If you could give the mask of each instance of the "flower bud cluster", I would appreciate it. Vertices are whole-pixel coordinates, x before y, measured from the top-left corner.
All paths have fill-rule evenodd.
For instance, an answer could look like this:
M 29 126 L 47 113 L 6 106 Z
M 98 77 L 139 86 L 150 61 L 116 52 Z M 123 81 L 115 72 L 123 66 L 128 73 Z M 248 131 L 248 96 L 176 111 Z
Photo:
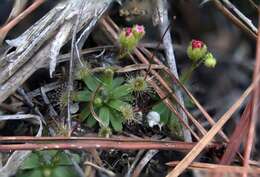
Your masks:
M 187 54 L 190 59 L 194 62 L 197 62 L 202 60 L 205 66 L 209 68 L 214 68 L 217 63 L 217 62 L 212 53 L 208 51 L 207 47 L 202 41 L 198 40 L 192 40 L 189 45 L 187 49 Z
M 128 27 L 123 29 L 120 34 L 119 37 L 119 41 L 121 49 L 120 55 L 123 56 L 128 53 L 131 53 L 145 34 L 145 30 L 143 26 L 141 25 L 134 25 L 132 28 Z

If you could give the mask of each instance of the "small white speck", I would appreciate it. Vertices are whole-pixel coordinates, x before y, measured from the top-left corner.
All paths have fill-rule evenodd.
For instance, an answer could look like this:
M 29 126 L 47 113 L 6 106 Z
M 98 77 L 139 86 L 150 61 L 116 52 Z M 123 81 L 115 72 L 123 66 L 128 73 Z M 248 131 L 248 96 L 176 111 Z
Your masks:
M 148 113 L 146 117 L 147 117 L 147 122 L 148 120 L 149 127 L 154 127 L 154 126 L 159 124 L 160 122 L 160 114 L 158 112 L 152 111 Z
M 77 103 L 75 103 L 71 105 L 70 109 L 70 113 L 73 114 L 77 113 L 79 110 L 79 104 Z
M 159 125 L 160 131 L 163 125 L 163 123 L 160 123 L 160 114 L 158 112 L 152 111 L 148 113 L 146 117 L 147 117 L 147 122 L 148 120 L 149 127 L 151 127 L 151 128 L 157 125 L 158 127 Z

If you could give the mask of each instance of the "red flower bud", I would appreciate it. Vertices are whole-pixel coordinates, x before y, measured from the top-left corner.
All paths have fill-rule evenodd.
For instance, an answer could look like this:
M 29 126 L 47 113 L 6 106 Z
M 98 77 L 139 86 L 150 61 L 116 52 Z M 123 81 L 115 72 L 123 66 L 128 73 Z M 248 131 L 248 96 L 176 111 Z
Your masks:
M 192 46 L 193 50 L 195 48 L 201 48 L 205 45 L 204 44 L 202 41 L 198 40 L 192 40 Z
M 125 29 L 125 34 L 127 38 L 129 36 L 132 35 L 132 28 L 128 27 Z
M 189 45 L 187 49 L 187 53 L 189 58 L 194 61 L 199 61 L 197 60 L 203 59 L 204 55 L 205 56 L 207 52 L 207 47 L 202 41 L 196 40 L 192 40 Z

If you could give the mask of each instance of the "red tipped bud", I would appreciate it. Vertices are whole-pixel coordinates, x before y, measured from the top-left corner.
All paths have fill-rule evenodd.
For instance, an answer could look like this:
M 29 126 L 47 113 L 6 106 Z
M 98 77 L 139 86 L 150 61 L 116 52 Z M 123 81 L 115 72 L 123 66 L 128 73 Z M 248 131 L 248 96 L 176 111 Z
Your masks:
M 207 51 L 207 47 L 202 41 L 196 40 L 192 40 L 189 46 L 188 45 L 187 54 L 188 56 L 191 60 L 196 61 L 202 59 L 206 55 Z
M 119 37 L 119 41 L 121 48 L 121 54 L 119 55 L 123 56 L 128 53 L 131 53 L 135 47 L 136 47 L 138 43 L 144 35 L 145 33 L 144 27 L 141 25 L 135 25 L 134 27 L 130 28 L 131 27 L 124 28 L 122 32 L 120 33 Z

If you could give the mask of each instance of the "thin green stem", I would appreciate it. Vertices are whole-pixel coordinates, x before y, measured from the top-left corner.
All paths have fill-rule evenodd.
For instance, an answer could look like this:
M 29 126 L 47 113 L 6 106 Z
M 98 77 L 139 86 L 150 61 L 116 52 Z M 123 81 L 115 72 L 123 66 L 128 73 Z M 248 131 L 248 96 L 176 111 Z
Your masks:
M 204 59 L 203 59 L 198 62 L 193 62 L 191 67 L 182 74 L 180 78 L 180 82 L 184 85 L 189 81 L 192 75 L 194 70 L 198 68 L 204 61 Z

